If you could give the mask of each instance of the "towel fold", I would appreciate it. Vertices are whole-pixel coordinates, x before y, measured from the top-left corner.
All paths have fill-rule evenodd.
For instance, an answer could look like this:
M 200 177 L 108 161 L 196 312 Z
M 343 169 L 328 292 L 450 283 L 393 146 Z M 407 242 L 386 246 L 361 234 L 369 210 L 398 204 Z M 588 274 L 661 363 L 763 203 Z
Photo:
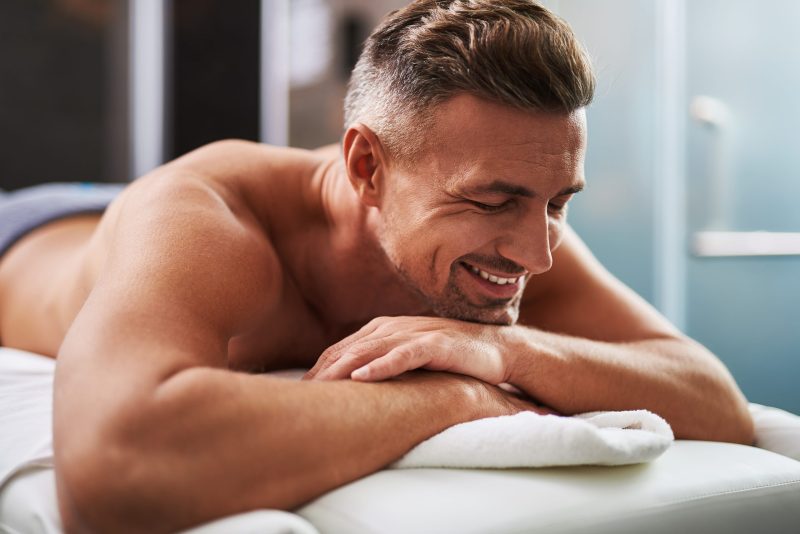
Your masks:
M 392 468 L 440 467 L 459 468 L 497 468 L 540 467 L 574 465 L 622 465 L 646 462 L 656 458 L 666 451 L 674 440 L 672 430 L 664 419 L 646 410 L 613 412 L 594 412 L 568 417 L 522 412 L 515 415 L 482 419 L 453 426 L 421 443 L 392 465 Z

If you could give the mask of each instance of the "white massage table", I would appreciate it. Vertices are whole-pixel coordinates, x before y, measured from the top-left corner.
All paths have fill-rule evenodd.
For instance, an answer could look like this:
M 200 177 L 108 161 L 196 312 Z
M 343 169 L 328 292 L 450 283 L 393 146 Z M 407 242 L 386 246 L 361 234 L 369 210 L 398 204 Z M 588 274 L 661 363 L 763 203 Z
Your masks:
M 525 532 L 568 533 L 588 532 L 599 533 L 787 533 L 800 532 L 800 417 L 772 408 L 750 405 L 756 421 L 759 448 L 729 444 L 678 440 L 661 456 L 648 463 L 617 467 L 582 466 L 532 469 L 406 469 L 381 471 L 339 488 L 290 513 L 272 510 L 258 511 L 226 518 L 190 530 L 192 534 L 263 533 L 521 533 Z M 0 488 L 0 533 L 60 533 L 51 461 L 44 457 L 37 459 L 35 449 L 49 438 L 49 396 L 54 361 L 29 354 L 26 371 L 28 383 L 24 391 L 6 387 L 15 369 L 3 368 L 4 357 L 12 350 L 0 347 L 0 404 L 12 402 L 10 395 L 27 395 L 26 409 L 37 420 L 27 429 L 32 459 Z M 9 428 L 0 427 L 0 455 L 8 448 Z M 13 413 L 4 419 L 0 405 L 0 424 L 14 419 Z

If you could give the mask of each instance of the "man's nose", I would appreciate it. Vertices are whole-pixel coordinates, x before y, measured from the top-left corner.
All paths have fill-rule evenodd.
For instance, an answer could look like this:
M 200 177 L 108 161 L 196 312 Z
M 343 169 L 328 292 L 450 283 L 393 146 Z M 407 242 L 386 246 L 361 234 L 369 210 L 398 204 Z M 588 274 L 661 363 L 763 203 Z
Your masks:
M 549 216 L 545 208 L 544 213 L 529 213 L 527 217 L 512 227 L 508 231 L 498 244 L 497 250 L 500 255 L 522 266 L 532 274 L 540 274 L 550 270 L 553 262 L 550 244 L 551 238 Z

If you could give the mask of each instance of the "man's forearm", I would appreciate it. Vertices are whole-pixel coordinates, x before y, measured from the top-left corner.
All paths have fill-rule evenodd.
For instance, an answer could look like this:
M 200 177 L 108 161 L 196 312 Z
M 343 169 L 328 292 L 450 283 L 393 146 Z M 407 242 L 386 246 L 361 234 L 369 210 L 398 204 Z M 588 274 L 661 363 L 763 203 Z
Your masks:
M 152 400 L 132 412 L 122 413 L 95 432 L 105 436 L 106 442 L 81 454 L 79 438 L 63 437 L 57 445 L 59 477 L 74 482 L 63 494 L 83 517 L 72 525 L 84 522 L 99 531 L 132 532 L 174 531 L 221 516 L 259 508 L 291 509 L 329 490 L 386 466 L 418 443 L 452 424 L 481 417 L 488 406 L 479 399 L 484 388 L 471 378 L 419 372 L 387 383 L 365 384 L 350 381 L 298 382 L 261 375 L 249 375 L 205 368 L 183 370 L 159 387 Z
M 502 345 L 509 360 L 507 382 L 524 391 L 539 401 L 565 414 L 602 410 L 648 409 L 668 420 L 678 438 L 729 441 L 751 444 L 753 440 L 753 431 L 746 401 L 725 367 L 703 347 L 689 340 L 676 338 L 653 339 L 626 343 L 610 343 L 551 333 L 520 326 L 500 328 Z

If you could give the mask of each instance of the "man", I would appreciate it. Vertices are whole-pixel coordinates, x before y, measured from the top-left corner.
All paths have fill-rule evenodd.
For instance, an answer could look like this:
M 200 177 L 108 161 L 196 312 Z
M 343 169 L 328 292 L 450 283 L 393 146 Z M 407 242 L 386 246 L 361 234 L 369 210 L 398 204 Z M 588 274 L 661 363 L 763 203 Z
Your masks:
M 58 357 L 54 411 L 56 468 L 61 514 L 67 531 L 168 532 L 229 514 L 264 507 L 290 509 L 340 485 L 382 468 L 431 435 L 459 422 L 528 410 L 562 412 L 647 408 L 667 418 L 679 438 L 752 442 L 752 425 L 742 395 L 721 363 L 704 348 L 682 335 L 647 304 L 605 271 L 566 224 L 567 203 L 584 186 L 585 108 L 595 87 L 587 58 L 566 24 L 529 0 L 422 0 L 388 16 L 369 39 L 351 80 L 342 147 L 311 152 L 233 141 L 214 143 L 159 168 L 126 188 L 102 214 L 67 217 L 29 232 L 6 253 L 0 265 L 0 335 L 4 344 Z M 302 382 L 248 372 L 312 366 Z

